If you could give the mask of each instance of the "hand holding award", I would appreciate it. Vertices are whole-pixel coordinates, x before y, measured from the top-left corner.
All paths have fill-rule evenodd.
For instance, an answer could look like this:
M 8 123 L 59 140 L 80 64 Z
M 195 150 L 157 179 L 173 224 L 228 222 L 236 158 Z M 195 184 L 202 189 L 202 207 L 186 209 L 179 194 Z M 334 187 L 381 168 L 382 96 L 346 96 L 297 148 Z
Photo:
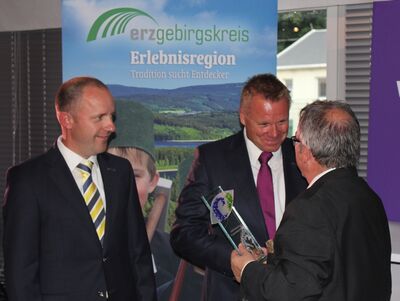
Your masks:
M 232 190 L 224 191 L 220 186 L 207 196 L 202 196 L 201 198 L 204 204 L 206 205 L 210 212 L 210 220 L 212 225 L 218 224 L 226 237 L 236 251 L 240 254 L 238 246 L 240 242 L 245 246 L 248 251 L 257 256 L 258 260 L 262 262 L 266 261 L 266 256 L 261 247 L 233 205 L 234 199 L 234 191 Z

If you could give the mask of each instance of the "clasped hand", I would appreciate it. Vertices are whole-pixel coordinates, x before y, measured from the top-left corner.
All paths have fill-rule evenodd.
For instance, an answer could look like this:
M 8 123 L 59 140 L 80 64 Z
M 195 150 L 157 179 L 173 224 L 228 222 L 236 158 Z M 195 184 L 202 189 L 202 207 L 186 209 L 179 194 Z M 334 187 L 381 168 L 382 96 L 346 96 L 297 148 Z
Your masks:
M 239 253 L 237 250 L 233 250 L 231 254 L 231 268 L 233 272 L 235 278 L 240 284 L 242 273 L 247 264 L 248 264 L 253 261 L 257 261 L 259 259 L 257 255 L 250 252 L 246 249 L 242 243 L 240 243 L 239 246 Z M 263 248 L 263 251 L 265 255 L 267 254 L 267 250 Z

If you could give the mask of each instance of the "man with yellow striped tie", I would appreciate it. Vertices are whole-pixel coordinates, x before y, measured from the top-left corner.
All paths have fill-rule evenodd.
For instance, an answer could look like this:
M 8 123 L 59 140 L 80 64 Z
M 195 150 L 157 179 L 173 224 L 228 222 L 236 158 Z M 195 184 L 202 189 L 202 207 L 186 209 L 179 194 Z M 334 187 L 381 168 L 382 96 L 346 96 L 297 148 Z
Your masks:
M 13 167 L 8 170 L 4 210 L 4 246 L 6 289 L 10 301 L 28 300 L 32 301 L 43 300 L 52 301 L 67 300 L 82 301 L 109 300 L 115 301 L 156 300 L 155 286 L 150 251 L 132 169 L 127 160 L 105 153 L 110 135 L 115 131 L 114 118 L 114 101 L 107 87 L 98 79 L 87 77 L 77 77 L 66 82 L 60 87 L 56 97 L 56 113 L 62 131 L 53 148 L 44 154 Z

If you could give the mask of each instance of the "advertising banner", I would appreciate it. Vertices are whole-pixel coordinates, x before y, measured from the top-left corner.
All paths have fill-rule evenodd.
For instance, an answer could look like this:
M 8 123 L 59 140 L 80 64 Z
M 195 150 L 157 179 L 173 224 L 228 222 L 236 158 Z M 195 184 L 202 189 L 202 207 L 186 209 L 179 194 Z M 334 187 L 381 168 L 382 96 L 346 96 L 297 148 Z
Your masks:
M 398 137 L 400 110 L 400 62 L 398 58 L 400 51 L 400 38 L 396 33 L 400 26 L 397 19 L 400 8 L 400 1 L 389 1 L 385 2 L 375 2 L 373 8 L 372 62 L 371 71 L 371 83 L 368 149 L 368 182 L 378 194 L 382 198 L 389 220 L 400 222 L 400 199 L 398 189 L 400 182 L 400 159 L 398 155 L 400 147 L 400 141 Z
M 97 0 L 62 0 L 63 81 L 78 76 L 93 76 L 107 84 L 116 102 L 116 139 L 111 141 L 110 150 L 119 156 L 118 146 L 133 147 L 145 152 L 156 161 L 156 168 L 160 176 L 155 189 L 142 204 L 146 219 L 146 227 L 154 259 L 159 300 L 172 300 L 169 295 L 180 296 L 180 300 L 201 300 L 202 274 L 197 268 L 187 267 L 184 278 L 189 287 L 174 282 L 178 267 L 181 274 L 183 266 L 170 248 L 168 234 L 172 223 L 179 193 L 183 186 L 193 158 L 194 148 L 203 143 L 225 137 L 240 130 L 238 111 L 242 86 L 249 77 L 261 73 L 276 73 L 277 23 L 277 0 L 254 0 L 233 2 L 226 0 L 213 1 L 201 0 Z M 131 158 L 137 179 L 137 186 L 142 183 L 137 157 Z M 147 188 L 137 190 L 149 192 L 153 191 L 153 184 L 150 180 Z
M 242 82 L 255 73 L 271 72 L 275 73 L 276 65 L 276 30 L 277 14 L 276 1 L 253 0 L 244 2 L 183 0 L 169 1 L 93 1 L 63 0 L 62 5 L 63 62 L 63 72 L 64 80 L 76 75 L 89 74 L 99 78 L 108 84 L 163 89 L 180 88 L 195 85 L 204 85 Z

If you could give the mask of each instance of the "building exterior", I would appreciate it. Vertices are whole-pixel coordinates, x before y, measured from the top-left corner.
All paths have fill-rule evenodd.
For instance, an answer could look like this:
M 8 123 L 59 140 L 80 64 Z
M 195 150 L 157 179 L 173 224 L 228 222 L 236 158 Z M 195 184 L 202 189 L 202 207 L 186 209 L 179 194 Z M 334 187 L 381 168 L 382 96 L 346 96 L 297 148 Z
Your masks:
M 288 47 L 281 51 L 277 56 L 277 77 L 288 87 L 291 92 L 292 100 L 292 104 L 290 112 L 290 130 L 289 135 L 293 135 L 298 123 L 299 115 L 300 110 L 307 104 L 317 99 L 321 100 L 326 99 L 327 54 L 326 39 L 326 29 L 313 29 L 299 39 Z

